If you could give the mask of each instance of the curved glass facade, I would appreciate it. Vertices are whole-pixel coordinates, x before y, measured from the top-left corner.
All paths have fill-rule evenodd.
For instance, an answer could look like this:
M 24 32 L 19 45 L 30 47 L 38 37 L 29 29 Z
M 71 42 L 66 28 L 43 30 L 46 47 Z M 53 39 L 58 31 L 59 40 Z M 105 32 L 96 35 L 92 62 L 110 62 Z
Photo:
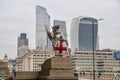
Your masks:
M 96 19 L 88 17 L 82 17 L 84 18 L 79 17 L 75 18 L 74 18 L 71 25 L 71 48 L 74 50 L 93 50 L 93 46 L 95 51 L 98 47 L 98 42 L 99 44 L 98 39 L 98 23 Z M 94 41 L 94 46 L 93 44 Z

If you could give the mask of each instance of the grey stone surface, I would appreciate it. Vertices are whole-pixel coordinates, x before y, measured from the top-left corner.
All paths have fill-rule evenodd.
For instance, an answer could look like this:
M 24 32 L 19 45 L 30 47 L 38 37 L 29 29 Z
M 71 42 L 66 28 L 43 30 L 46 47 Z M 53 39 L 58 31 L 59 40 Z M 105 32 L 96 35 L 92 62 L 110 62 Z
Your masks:
M 56 57 L 51 58 L 45 61 L 43 65 L 42 66 L 42 70 L 56 69 L 58 70 L 59 68 L 60 70 L 63 69 L 61 70 L 65 69 L 63 70 L 70 69 L 68 70 L 72 69 L 70 63 L 70 59 L 68 58 L 64 58 L 60 56 L 56 56 Z
M 16 71 L 14 80 L 36 80 L 39 75 L 39 73 L 37 72 L 17 72 Z
M 38 74 L 41 75 L 37 78 L 40 80 L 77 80 L 76 76 L 75 78 L 74 76 L 74 72 L 71 67 L 70 63 L 70 59 L 68 58 L 64 58 L 60 56 L 56 56 L 54 57 L 49 59 L 45 61 L 43 65 L 42 66 L 42 71 Z

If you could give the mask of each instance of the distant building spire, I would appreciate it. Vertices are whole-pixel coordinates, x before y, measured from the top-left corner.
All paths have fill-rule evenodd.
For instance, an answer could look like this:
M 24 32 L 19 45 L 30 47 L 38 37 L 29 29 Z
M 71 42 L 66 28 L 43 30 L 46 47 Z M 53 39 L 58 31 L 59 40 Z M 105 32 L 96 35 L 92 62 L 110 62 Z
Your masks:
M 3 60 L 3 62 L 8 62 L 8 57 L 6 53 Z

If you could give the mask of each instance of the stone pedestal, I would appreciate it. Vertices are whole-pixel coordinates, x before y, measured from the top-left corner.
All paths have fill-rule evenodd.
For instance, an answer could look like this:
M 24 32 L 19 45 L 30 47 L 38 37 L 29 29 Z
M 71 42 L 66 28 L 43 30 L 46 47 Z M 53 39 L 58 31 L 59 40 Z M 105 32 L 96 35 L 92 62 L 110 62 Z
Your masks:
M 67 58 L 65 58 L 58 56 L 51 58 L 45 61 L 43 65 L 42 66 L 42 70 L 39 74 L 39 75 L 38 79 L 41 80 L 77 80 L 76 76 L 75 78 L 74 76 L 74 72 L 71 67 L 70 60 Z
M 28 71 L 23 71 L 21 72 L 16 72 L 14 75 L 14 80 L 36 80 L 39 75 L 39 72 L 34 72 L 30 71 L 32 72 Z

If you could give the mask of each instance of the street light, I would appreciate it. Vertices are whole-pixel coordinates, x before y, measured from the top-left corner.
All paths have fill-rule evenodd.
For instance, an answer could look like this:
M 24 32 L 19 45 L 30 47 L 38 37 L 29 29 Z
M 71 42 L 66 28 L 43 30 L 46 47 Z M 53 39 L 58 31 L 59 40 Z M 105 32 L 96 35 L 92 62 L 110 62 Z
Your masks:
M 102 20 L 104 19 L 99 19 L 95 20 L 91 19 L 86 19 L 92 22 L 92 39 L 93 39 L 92 43 L 93 43 L 92 45 L 93 49 L 92 47 L 93 51 L 92 49 L 93 53 L 93 80 L 95 80 L 95 55 L 94 50 L 95 52 L 94 44 L 94 26 L 95 22 Z
M 96 21 L 96 20 L 91 20 L 92 22 L 92 30 L 93 40 L 92 44 L 93 42 L 92 46 L 93 44 L 93 80 L 95 80 L 95 55 L 94 50 L 95 52 L 94 43 L 94 25 Z M 104 19 L 97 19 L 98 22 L 99 21 Z

